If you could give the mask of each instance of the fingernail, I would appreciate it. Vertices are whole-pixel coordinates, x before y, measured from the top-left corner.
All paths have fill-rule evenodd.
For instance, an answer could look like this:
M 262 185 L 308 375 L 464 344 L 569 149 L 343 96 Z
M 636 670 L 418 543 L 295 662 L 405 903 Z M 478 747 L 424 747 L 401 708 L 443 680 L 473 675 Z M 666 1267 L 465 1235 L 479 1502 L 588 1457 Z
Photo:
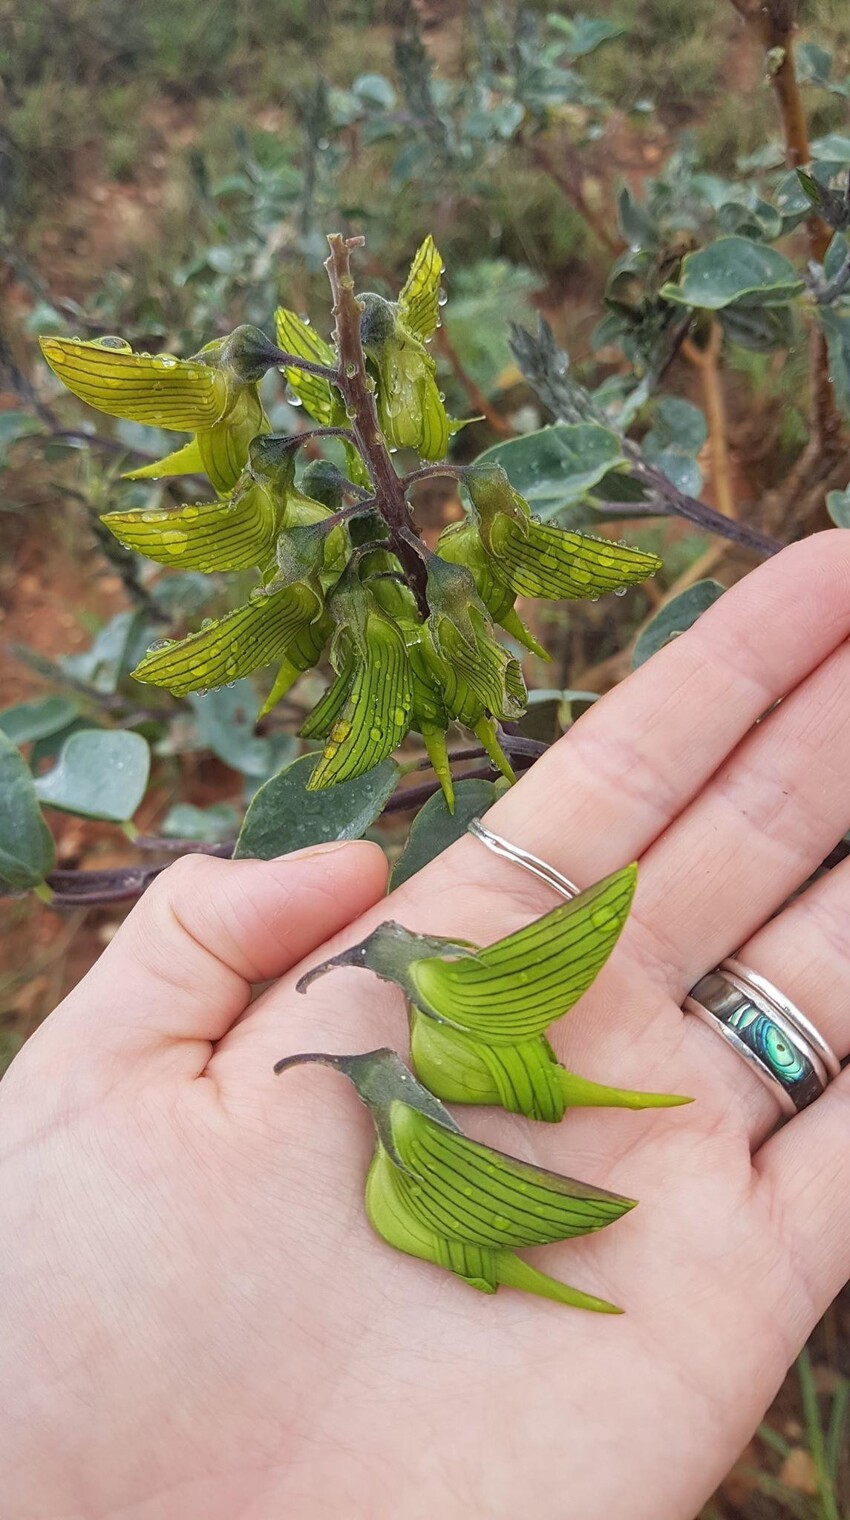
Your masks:
M 288 861 L 303 860 L 316 856 L 325 855 L 345 848 L 353 841 L 345 840 L 337 840 L 309 846 L 275 857 L 276 860 L 284 860 Z

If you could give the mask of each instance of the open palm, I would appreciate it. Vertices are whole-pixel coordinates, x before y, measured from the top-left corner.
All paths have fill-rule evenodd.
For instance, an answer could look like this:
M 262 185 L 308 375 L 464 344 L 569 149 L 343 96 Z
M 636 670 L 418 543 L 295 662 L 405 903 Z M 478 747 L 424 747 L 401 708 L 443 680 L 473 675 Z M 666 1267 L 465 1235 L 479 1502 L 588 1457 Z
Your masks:
M 447 1273 L 392 1252 L 371 1234 L 362 1209 L 363 1176 L 373 1144 L 371 1124 L 346 1082 L 311 1066 L 274 1078 L 273 1061 L 299 1049 L 344 1052 L 405 1043 L 403 1002 L 397 990 L 355 971 L 338 971 L 297 995 L 297 975 L 390 915 L 409 928 L 489 943 L 555 905 L 551 891 L 467 837 L 384 902 L 381 852 L 364 843 L 272 863 L 185 860 L 154 885 L 94 970 L 23 1051 L 0 1090 L 0 1392 L 6 1410 L 0 1452 L 9 1520 L 309 1520 L 337 1513 L 349 1520 L 515 1520 L 690 1520 L 745 1443 L 814 1322 L 850 1272 L 850 1155 L 846 1077 L 778 1133 L 776 1101 L 715 1033 L 680 1011 L 690 985 L 734 949 L 799 1003 L 843 1057 L 850 1052 L 850 865 L 839 866 L 770 920 L 850 826 L 850 537 L 832 532 L 792 548 L 735 587 L 697 625 L 596 706 L 487 816 L 493 827 L 586 885 L 633 858 L 640 862 L 636 906 L 619 946 L 589 995 L 550 1032 L 559 1058 L 589 1079 L 694 1095 L 692 1106 L 663 1112 L 572 1111 L 560 1126 L 537 1125 L 493 1111 L 457 1111 L 467 1131 L 504 1150 L 641 1200 L 640 1207 L 599 1236 L 533 1252 L 535 1265 L 626 1307 L 625 1318 L 593 1316 L 505 1290 L 484 1298 Z M 286 973 L 249 1006 L 250 984 Z

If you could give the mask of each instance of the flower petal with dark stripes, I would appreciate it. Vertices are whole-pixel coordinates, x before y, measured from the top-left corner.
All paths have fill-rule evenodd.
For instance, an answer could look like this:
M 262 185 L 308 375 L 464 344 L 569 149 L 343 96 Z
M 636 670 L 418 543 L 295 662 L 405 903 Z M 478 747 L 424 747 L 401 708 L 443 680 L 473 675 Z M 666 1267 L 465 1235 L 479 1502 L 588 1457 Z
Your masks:
M 599 1312 L 619 1313 L 615 1305 L 547 1276 L 514 1253 L 519 1249 L 566 1240 L 601 1231 L 633 1208 L 635 1201 L 527 1163 L 465 1137 L 445 1107 L 413 1077 L 395 1052 L 383 1048 L 354 1057 L 311 1053 L 286 1057 L 275 1065 L 278 1073 L 309 1062 L 327 1065 L 347 1076 L 371 1113 L 378 1140 L 366 1183 L 366 1211 L 376 1233 L 394 1248 L 447 1269 L 481 1292 L 493 1293 L 504 1284 L 556 1302 Z
M 247 325 L 237 328 L 227 337 L 208 344 L 191 359 L 133 352 L 129 344 L 117 336 L 94 339 L 41 338 L 41 349 L 49 365 L 65 386 L 86 403 L 105 414 L 173 431 L 195 433 L 193 441 L 156 463 L 128 472 L 128 478 L 139 479 L 205 472 L 218 492 L 226 493 L 234 487 L 246 462 L 250 440 L 270 428 L 257 392 L 257 382 L 274 362 L 277 351 L 259 329 Z
M 662 565 L 657 555 L 609 540 L 561 528 L 535 519 L 527 502 L 512 486 L 501 465 L 479 461 L 464 472 L 464 482 L 472 504 L 474 520 L 494 575 L 516 594 L 536 598 L 580 600 L 623 590 L 654 575 Z
M 443 1101 L 495 1105 L 545 1122 L 559 1122 L 568 1106 L 614 1106 L 638 1109 L 675 1106 L 687 1100 L 674 1095 L 638 1092 L 588 1081 L 561 1067 L 545 1035 L 551 1025 L 571 1009 L 588 990 L 611 955 L 628 916 L 636 881 L 636 867 L 629 865 L 510 936 L 485 949 L 412 933 L 393 923 L 382 924 L 367 939 L 312 970 L 298 985 L 303 991 L 313 979 L 336 965 L 360 966 L 401 987 L 410 1003 L 412 1057 L 418 1077 Z

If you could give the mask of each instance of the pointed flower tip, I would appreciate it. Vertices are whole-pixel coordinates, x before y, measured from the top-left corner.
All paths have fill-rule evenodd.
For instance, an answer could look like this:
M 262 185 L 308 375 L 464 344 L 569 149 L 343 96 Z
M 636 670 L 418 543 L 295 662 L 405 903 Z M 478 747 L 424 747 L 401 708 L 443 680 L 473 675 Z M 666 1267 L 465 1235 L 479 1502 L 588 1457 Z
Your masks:
M 326 1053 L 315 1052 L 298 1053 L 282 1058 L 275 1063 L 273 1070 L 275 1074 L 281 1074 L 285 1071 L 299 1065 L 314 1063 L 333 1066 L 337 1065 L 337 1058 Z
M 299 979 L 296 985 L 296 993 L 305 994 L 313 983 L 337 966 L 351 963 L 341 957 L 333 957 L 313 967 Z

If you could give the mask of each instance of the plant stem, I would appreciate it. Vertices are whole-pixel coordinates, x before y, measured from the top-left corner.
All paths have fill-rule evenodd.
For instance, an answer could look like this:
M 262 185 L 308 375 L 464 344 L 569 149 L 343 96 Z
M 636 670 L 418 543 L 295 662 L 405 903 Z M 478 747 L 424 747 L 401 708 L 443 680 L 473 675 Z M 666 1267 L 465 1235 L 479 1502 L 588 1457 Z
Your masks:
M 436 343 L 452 370 L 458 382 L 466 392 L 473 410 L 481 414 L 495 433 L 502 438 L 513 438 L 514 431 L 508 421 L 497 412 L 483 392 L 465 368 L 444 324 L 438 327 L 436 334 Z
M 536 143 L 529 146 L 529 156 L 532 163 L 543 171 L 561 191 L 567 201 L 579 214 L 611 257 L 616 257 L 623 252 L 623 244 L 610 233 L 604 220 L 588 203 L 583 191 L 581 166 L 574 149 L 567 149 L 563 167 L 554 162 L 548 150 L 542 144 Z
M 57 870 L 50 873 L 45 883 L 34 889 L 41 899 L 58 909 L 117 904 L 140 896 L 157 876 L 168 867 L 166 862 L 154 865 L 102 870 Z M 189 840 L 156 839 L 150 836 L 143 836 L 138 842 L 142 848 L 177 854 L 199 854 L 228 859 L 232 857 L 234 841 L 211 845 Z M 383 811 L 390 814 L 415 809 L 440 790 L 440 783 L 436 779 L 415 787 L 399 788 L 387 802 Z M 453 779 L 496 779 L 498 772 L 488 763 L 464 772 Z M 525 770 L 535 762 L 537 755 L 511 749 L 516 769 Z M 537 748 L 536 741 L 522 741 Z
M 790 514 L 800 530 L 812 529 L 800 510 L 800 501 L 822 513 L 825 478 L 829 476 L 842 449 L 843 419 L 835 404 L 826 339 L 819 326 L 813 326 L 810 339 L 809 391 L 810 397 L 810 437 L 783 488 L 771 504 L 770 524 L 783 527 Z M 766 50 L 778 61 L 770 74 L 781 121 L 788 168 L 802 167 L 811 161 L 807 122 L 795 68 L 794 45 L 797 6 L 790 0 L 732 0 L 734 7 L 759 31 Z M 805 221 L 811 258 L 822 265 L 832 237 L 832 230 L 813 208 Z
M 834 1487 L 827 1463 L 825 1442 L 810 1355 L 806 1346 L 796 1361 L 809 1446 L 817 1477 L 818 1496 L 821 1507 L 822 1520 L 841 1520 L 837 1505 Z
M 363 237 L 345 239 L 337 233 L 328 237 L 330 255 L 325 264 L 333 297 L 334 333 L 340 364 L 334 382 L 342 395 L 351 422 L 354 438 L 374 485 L 378 507 L 389 529 L 388 545 L 403 565 L 423 617 L 428 618 L 429 610 L 425 591 L 426 577 L 425 566 L 415 546 L 417 536 L 406 500 L 404 483 L 395 470 L 380 428 L 373 391 L 369 385 L 360 333 L 361 303 L 356 299 L 350 267 L 350 250 L 363 245 Z
M 733 486 L 728 441 L 726 409 L 719 364 L 722 336 L 719 324 L 712 319 L 708 344 L 703 349 L 689 339 L 682 344 L 682 351 L 688 361 L 699 370 L 702 385 L 711 454 L 712 480 L 719 510 L 728 518 L 735 519 L 738 514 Z
M 308 373 L 326 379 L 330 384 L 338 385 L 339 378 L 336 370 L 329 366 L 295 355 L 289 354 L 281 350 L 277 350 L 273 359 L 273 363 L 282 368 L 296 368 Z

